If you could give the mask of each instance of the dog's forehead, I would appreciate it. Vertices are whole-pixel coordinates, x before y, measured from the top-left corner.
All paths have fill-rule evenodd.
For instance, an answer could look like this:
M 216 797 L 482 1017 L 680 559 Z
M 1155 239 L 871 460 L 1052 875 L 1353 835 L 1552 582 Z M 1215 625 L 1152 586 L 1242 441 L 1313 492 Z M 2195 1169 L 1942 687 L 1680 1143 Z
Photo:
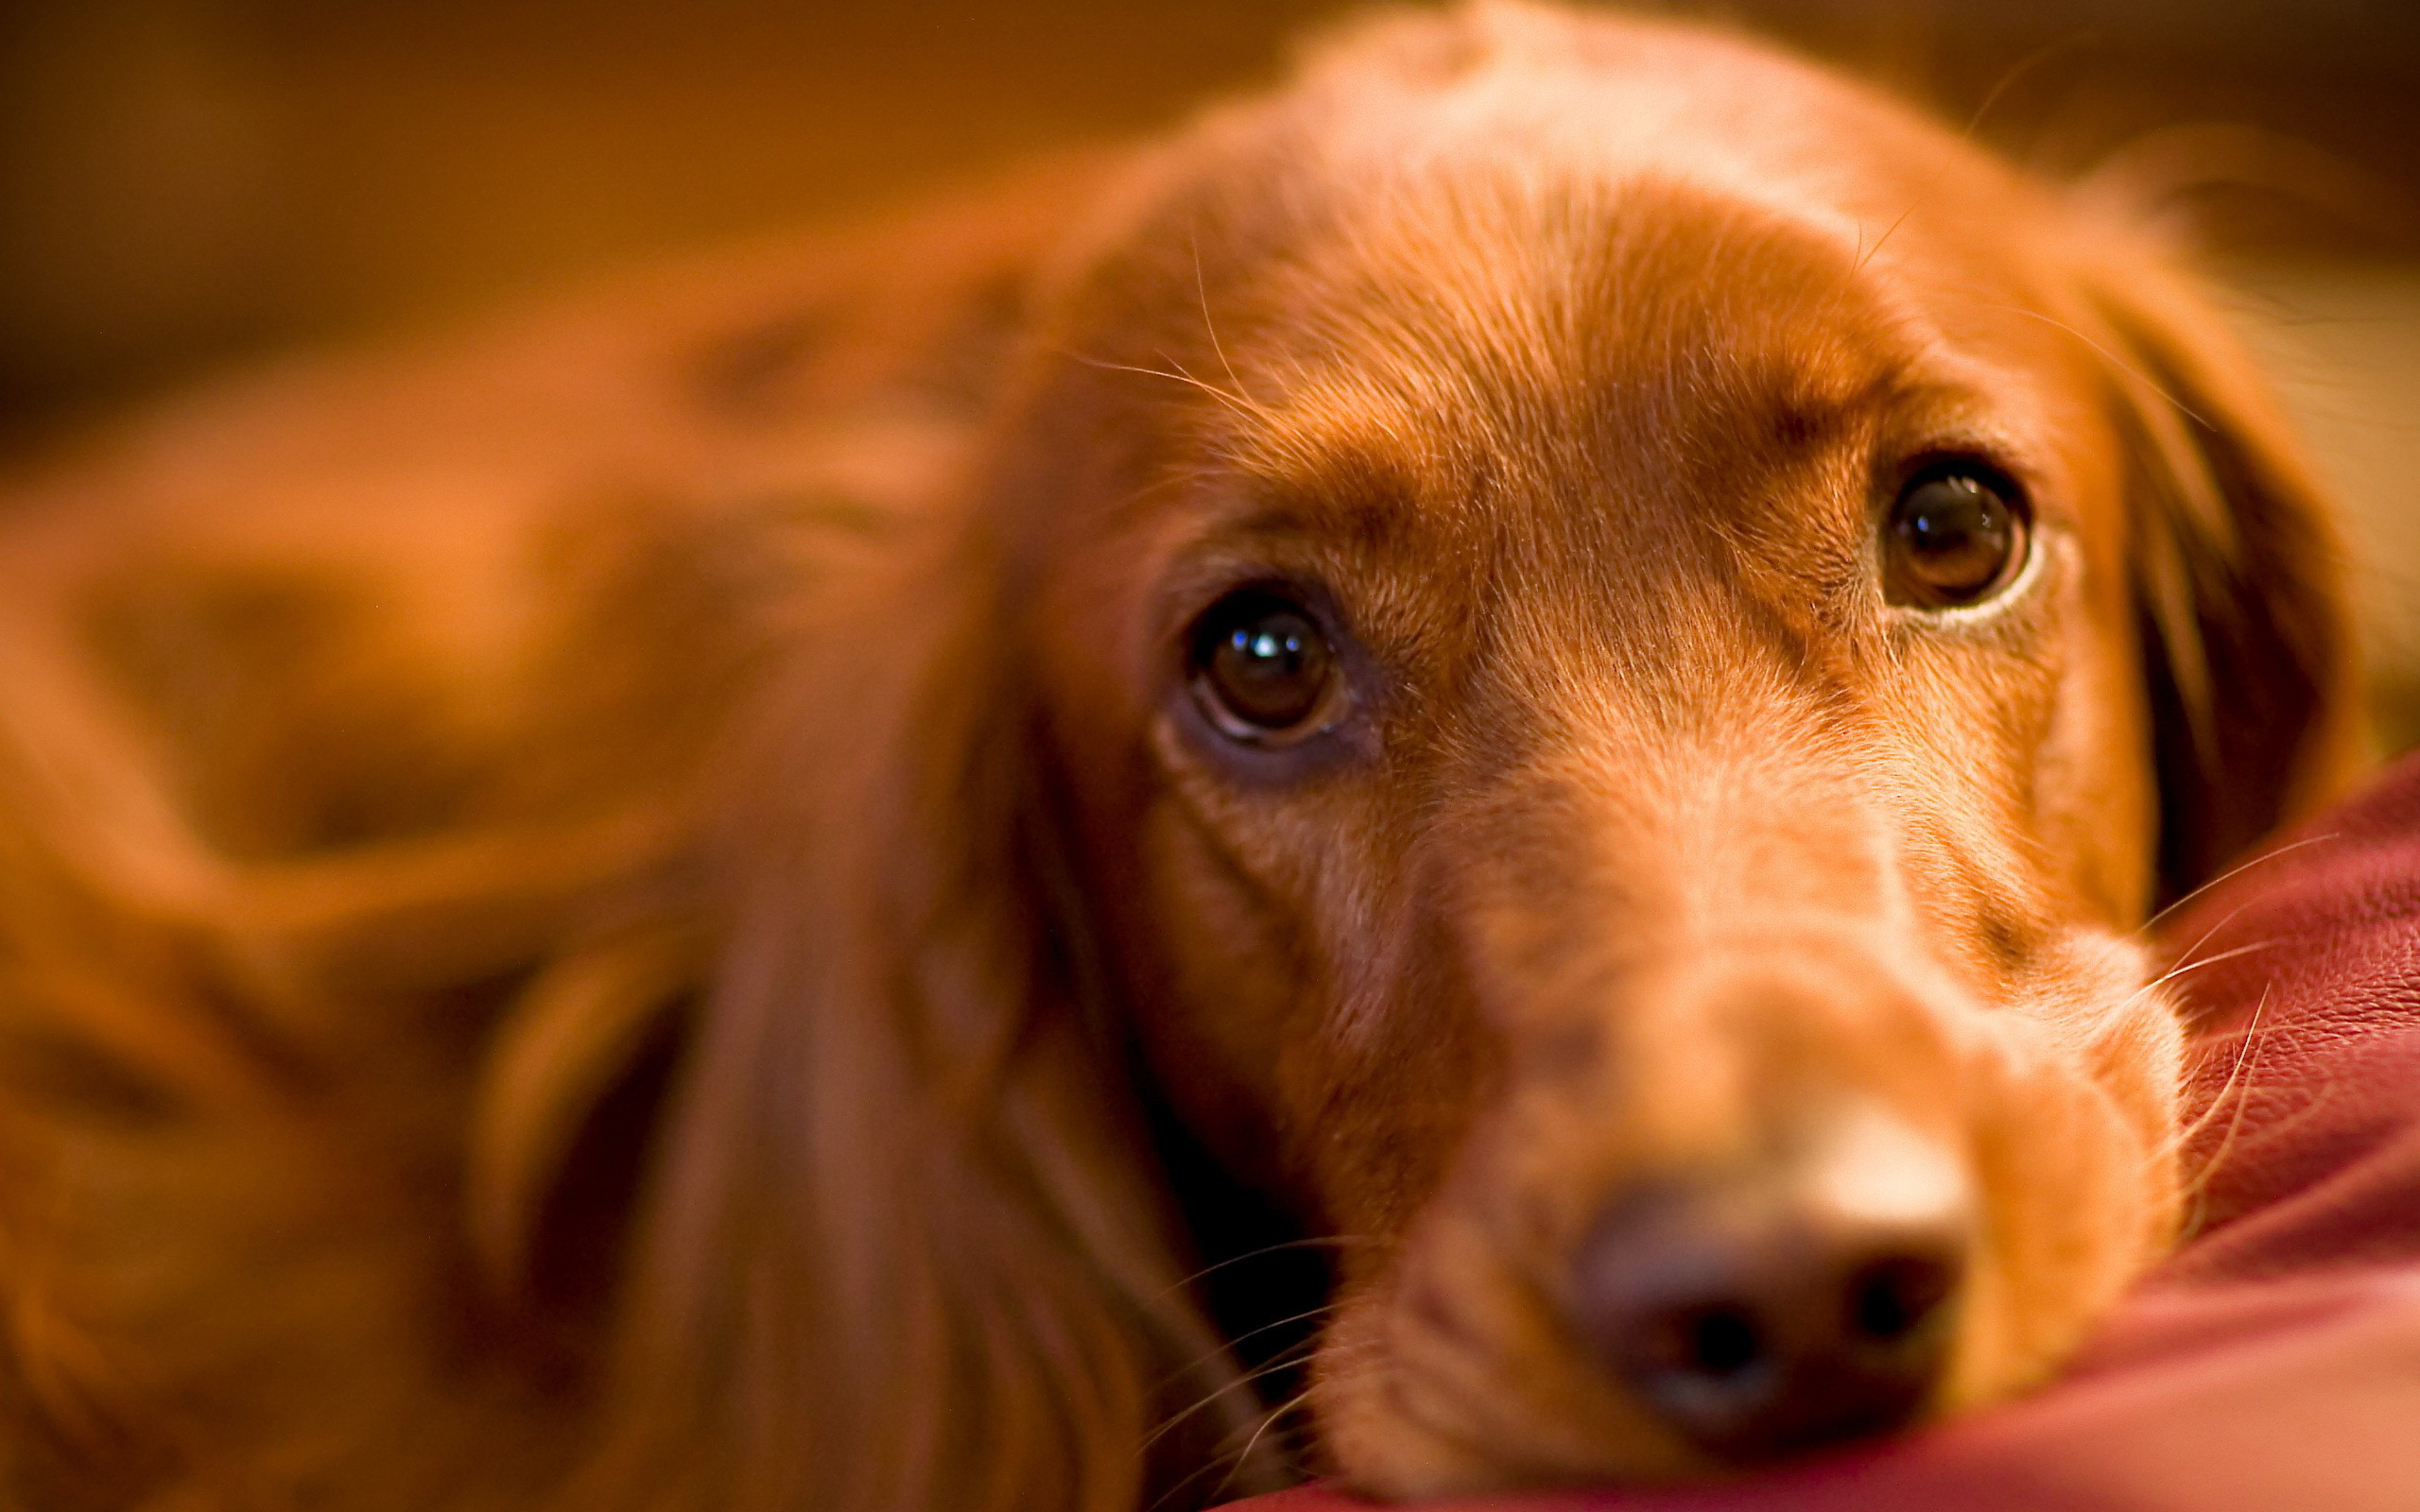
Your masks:
M 2022 300 L 2021 236 L 1966 237 L 1961 199 L 1996 170 L 1916 187 L 1931 140 L 1910 147 L 1877 126 L 1872 163 L 1852 147 L 1823 163 L 1808 163 L 1786 112 L 1707 112 L 1680 77 L 1643 83 L 1633 74 L 1567 70 L 1530 92 L 1482 81 L 1400 98 L 1367 123 L 1349 111 L 1288 117 L 1236 160 L 1184 214 L 1192 264 L 1166 275 L 1191 286 L 1163 305 L 1199 308 L 1192 373 L 1234 388 L 1215 426 L 1223 454 L 1282 489 L 1315 496 L 1322 477 L 1393 472 L 1410 493 L 1468 497 L 1510 470 L 1635 472 L 1650 490 L 1706 453 L 1805 448 L 1925 391 L 1985 386 L 1932 318 Z M 1854 111 L 1872 103 L 1816 83 L 1804 89 L 1806 110 Z M 1804 71 L 1760 59 L 1791 82 Z
M 1199 173 L 1157 232 L 1194 254 L 1161 261 L 1206 322 L 1275 335 L 1262 391 L 1302 379 L 1374 380 L 1372 402 L 1468 399 L 1464 419 L 1492 400 L 1504 419 L 1534 419 L 1579 382 L 1648 384 L 1695 364 L 1757 379 L 1774 407 L 1823 410 L 1872 389 L 1937 343 L 1924 327 L 1927 301 L 1990 302 L 2038 271 L 2029 251 L 2055 214 L 2031 185 L 1982 152 L 1873 92 L 1756 44 L 1694 28 L 1509 7 L 1464 11 L 1452 27 L 1406 29 L 1392 46 L 1345 46 L 1269 108 L 1209 123 Z M 1734 382 L 1724 398 L 1754 396 L 1756 384 Z M 1232 370 L 1245 366 L 1233 347 L 1217 355 Z
M 1242 484 L 1222 496 L 1228 509 L 1362 540 L 1411 536 L 1461 551 L 1575 549 L 1601 557 L 1611 532 L 1628 549 L 1651 534 L 1696 529 L 1768 534 L 1810 556 L 1842 545 L 1862 529 L 1858 502 L 1835 490 L 1795 490 L 1790 511 L 1772 508 L 1783 480 L 1861 455 L 1877 427 L 1917 412 L 1956 410 L 1962 388 L 1955 359 L 1915 304 L 1819 220 L 1658 173 L 1562 195 L 1446 178 L 1375 203 L 1258 284 L 1277 314 L 1226 320 L 1213 373 L 1236 387 L 1211 425 L 1213 450 Z M 1221 325 L 1215 296 L 1204 293 L 1204 323 Z

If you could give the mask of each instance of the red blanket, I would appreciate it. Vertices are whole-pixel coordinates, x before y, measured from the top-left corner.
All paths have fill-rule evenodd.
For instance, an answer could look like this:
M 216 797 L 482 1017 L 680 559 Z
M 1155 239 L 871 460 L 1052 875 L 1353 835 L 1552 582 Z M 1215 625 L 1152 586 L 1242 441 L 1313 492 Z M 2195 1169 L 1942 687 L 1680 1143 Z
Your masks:
M 2196 1237 L 2139 1288 L 2066 1380 L 2018 1402 L 1892 1444 L 1806 1463 L 1755 1479 L 1685 1492 L 1595 1492 L 1461 1503 L 1454 1512 L 2064 1512 L 2122 1508 L 2141 1512 L 2413 1512 L 2420 1507 L 2420 756 L 2402 761 L 2362 798 L 2318 821 L 2189 904 L 2166 929 L 2199 1016 L 2198 1106 L 2224 1097 L 2194 1143 L 2201 1181 Z M 1252 1512 L 1350 1512 L 1361 1503 L 1315 1486 L 1252 1503 Z

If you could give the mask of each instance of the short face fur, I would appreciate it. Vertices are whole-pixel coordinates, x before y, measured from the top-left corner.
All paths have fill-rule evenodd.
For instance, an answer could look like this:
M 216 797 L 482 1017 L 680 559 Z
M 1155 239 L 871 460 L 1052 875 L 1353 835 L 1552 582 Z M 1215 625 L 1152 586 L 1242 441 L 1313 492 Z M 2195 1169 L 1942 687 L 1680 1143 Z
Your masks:
M 2142 579 L 2162 526 L 2138 405 L 2195 407 L 2127 357 L 2118 274 L 2053 197 L 1877 101 L 1725 41 L 1647 28 L 1491 12 L 1452 32 L 1404 31 L 1392 56 L 1341 58 L 1280 105 L 1231 115 L 1077 284 L 1022 429 L 1053 442 L 1014 475 L 1052 747 L 1078 813 L 1084 881 L 1156 1084 L 1199 1140 L 1340 1246 L 1340 1287 L 1316 1350 L 1309 1401 L 1333 1465 L 1370 1490 L 1407 1496 L 1539 1480 L 1682 1475 L 1991 1399 L 2041 1377 L 2177 1227 L 2173 1106 L 2180 1037 L 2138 930 L 2162 887 L 2156 646 Z M 1982 478 L 2023 517 L 2005 568 L 1970 597 L 1930 601 L 1899 584 L 1909 496 L 1944 474 Z M 1273 734 L 1222 707 L 1215 656 L 1269 625 L 1309 644 L 1307 714 Z M 1812 1311 L 1882 1311 L 1850 1345 L 1797 1337 Z M 2308 610 L 2227 609 L 2290 645 Z M 2325 689 L 2329 645 L 2293 644 L 2288 676 Z M 2291 476 L 2253 507 L 2300 508 Z
M 0 510 L 0 1497 L 27 1504 L 1134 1512 L 1268 1486 L 1303 1404 L 1312 1463 L 1379 1495 L 1711 1473 L 1985 1401 L 2042 1377 L 2177 1228 L 2176 1026 L 2142 936 L 2147 915 L 2329 786 L 2355 751 L 2345 633 L 2323 504 L 2243 362 L 2193 297 L 2096 215 L 1880 99 L 1728 38 L 1492 4 L 1351 31 L 1274 96 L 839 249 L 730 266 L 422 367 L 310 369 L 168 418 Z M 1302 1302 L 1247 1281 L 1271 1240 L 1336 1257 Z M 1245 1374 L 1301 1343 L 1308 1385 L 1256 1400 Z

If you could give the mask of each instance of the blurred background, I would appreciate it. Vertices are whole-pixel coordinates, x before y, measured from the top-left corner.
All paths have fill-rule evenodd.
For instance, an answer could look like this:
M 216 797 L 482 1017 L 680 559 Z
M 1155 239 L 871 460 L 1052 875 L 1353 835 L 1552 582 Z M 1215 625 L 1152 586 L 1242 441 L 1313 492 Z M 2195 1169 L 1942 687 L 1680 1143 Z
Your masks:
M 0 0 L 0 453 L 35 447 L 153 394 L 273 350 L 373 341 L 669 253 L 798 223 L 840 219 L 1044 147 L 1149 132 L 1204 98 L 1273 77 L 1291 35 L 1348 8 L 1325 0 L 897 0 L 863 8 L 772 0 Z M 2420 3 L 2389 0 L 1731 0 L 1673 9 L 1746 25 L 1880 80 L 2047 172 L 2076 174 L 2118 154 L 2174 183 L 2325 461 L 2353 506 L 2383 708 L 2399 745 L 2420 735 Z

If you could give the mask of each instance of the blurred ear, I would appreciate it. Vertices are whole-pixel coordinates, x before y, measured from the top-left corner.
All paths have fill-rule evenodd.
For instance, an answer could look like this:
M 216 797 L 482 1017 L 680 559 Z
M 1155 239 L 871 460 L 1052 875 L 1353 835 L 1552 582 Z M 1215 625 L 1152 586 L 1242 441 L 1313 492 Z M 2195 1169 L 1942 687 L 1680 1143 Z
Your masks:
M 2207 301 L 2153 258 L 2131 249 L 2098 259 L 2092 292 L 2112 338 L 2107 346 L 2128 454 L 2132 569 L 2159 790 L 2158 890 L 2163 902 L 2190 892 L 2262 835 L 2322 802 L 2347 781 L 2365 755 L 2365 733 L 2343 563 L 2326 494 L 2252 364 Z
M 734 769 L 722 857 L 731 896 L 729 941 L 703 1002 L 644 1217 L 636 1269 L 625 1296 L 615 1413 L 603 1425 L 607 1450 L 575 1504 L 850 1509 L 1131 1509 L 1144 1491 L 1150 1436 L 1159 1418 L 1228 1391 L 1224 1350 L 1184 1297 L 1165 1192 L 1118 1057 L 1086 1030 L 1083 921 L 1062 867 L 1002 573 L 979 529 L 816 588 L 817 602 L 781 638 L 798 651 L 761 713 L 763 738 Z M 1235 1419 L 1216 1411 L 1193 1416 L 1214 1437 Z

